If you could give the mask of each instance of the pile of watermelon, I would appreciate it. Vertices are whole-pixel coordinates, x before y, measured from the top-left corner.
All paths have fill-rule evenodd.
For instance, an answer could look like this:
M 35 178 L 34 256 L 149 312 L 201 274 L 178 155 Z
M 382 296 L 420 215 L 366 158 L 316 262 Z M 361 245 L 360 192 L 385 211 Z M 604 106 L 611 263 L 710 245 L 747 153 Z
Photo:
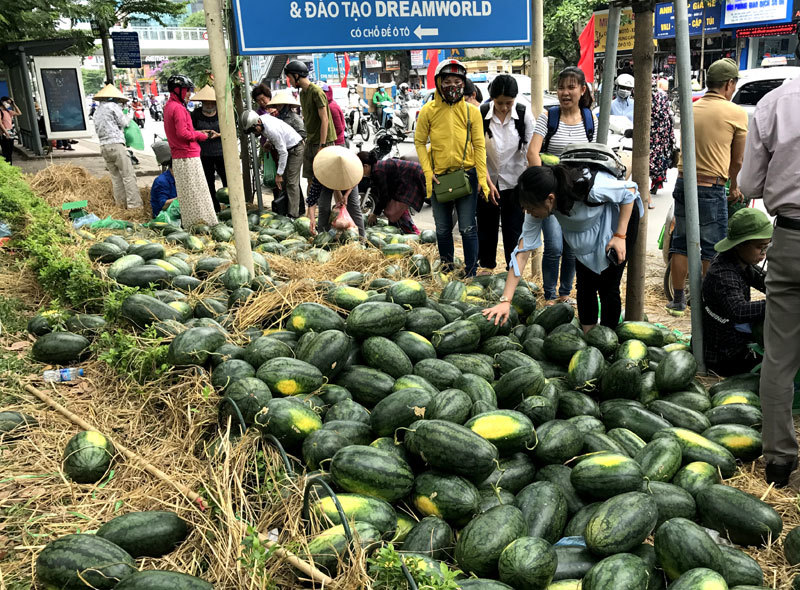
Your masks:
M 271 274 L 268 256 L 282 255 L 315 261 L 329 246 L 307 236 L 303 224 L 268 214 L 252 220 L 257 276 L 231 262 L 232 252 L 219 226 L 210 230 L 221 255 L 193 260 L 185 252 L 171 253 L 155 240 L 131 244 L 117 235 L 91 246 L 90 257 L 108 265 L 107 274 L 123 285 L 160 287 L 151 295 L 137 293 L 124 300 L 121 315 L 137 329 L 153 327 L 168 346 L 167 361 L 176 367 L 199 366 L 208 370 L 219 393 L 219 426 L 237 434 L 254 427 L 331 485 L 351 526 L 345 530 L 335 502 L 322 494 L 312 509 L 331 526 L 310 541 L 307 559 L 336 576 L 352 539 L 368 549 L 388 541 L 428 572 L 440 572 L 440 561 L 465 573 L 462 589 L 559 589 L 758 588 L 765 577 L 758 564 L 738 547 L 760 546 L 780 538 L 784 523 L 770 505 L 722 482 L 741 464 L 761 456 L 758 377 L 750 374 L 729 378 L 707 389 L 695 377 L 697 367 L 687 345 L 663 327 L 645 322 L 622 322 L 615 331 L 599 325 L 584 335 L 569 304 L 537 308 L 535 286 L 522 282 L 513 296 L 510 320 L 498 327 L 481 313 L 503 292 L 504 276 L 477 277 L 468 283 L 452 280 L 433 297 L 417 279 L 400 279 L 391 267 L 382 278 L 351 272 L 317 285 L 331 306 L 301 302 L 280 327 L 253 326 L 244 332 L 245 342 L 231 334 L 237 306 L 261 289 L 281 290 L 283 283 Z M 42 314 L 28 328 L 39 337 L 32 352 L 41 362 L 68 364 L 86 357 L 91 336 L 106 327 L 100 316 L 73 315 L 57 320 Z M 412 272 L 420 278 L 432 274 L 432 264 L 384 226 L 371 232 L 370 239 L 389 257 L 410 256 Z M 800 533 L 791 531 L 783 544 L 789 563 L 800 563 Z M 189 250 L 195 235 L 163 227 L 166 241 Z
M 314 302 L 297 305 L 281 329 L 257 332 L 246 346 L 233 345 L 218 328 L 198 325 L 182 332 L 171 342 L 169 357 L 176 365 L 205 365 L 220 393 L 219 426 L 241 431 L 251 427 L 272 436 L 335 489 L 356 541 L 366 548 L 387 540 L 434 573 L 443 561 L 472 577 L 460 583 L 464 589 L 614 589 L 755 588 L 765 583 L 760 566 L 737 546 L 761 546 L 780 537 L 783 525 L 779 514 L 766 503 L 722 482 L 733 475 L 738 464 L 756 459 L 761 452 L 758 376 L 744 375 L 724 380 L 708 390 L 695 378 L 696 364 L 687 346 L 665 328 L 645 322 L 622 322 L 615 331 L 598 325 L 584 336 L 569 304 L 537 309 L 532 285 L 521 284 L 514 297 L 511 319 L 502 327 L 485 320 L 482 310 L 502 290 L 502 279 L 482 276 L 468 284 L 453 280 L 433 299 L 416 280 L 371 279 L 351 272 L 348 285 L 327 285 L 346 315 Z M 309 542 L 311 560 L 334 576 L 349 544 L 334 501 L 323 496 L 313 507 L 331 526 Z M 800 561 L 800 553 L 787 541 L 786 554 L 791 564 Z

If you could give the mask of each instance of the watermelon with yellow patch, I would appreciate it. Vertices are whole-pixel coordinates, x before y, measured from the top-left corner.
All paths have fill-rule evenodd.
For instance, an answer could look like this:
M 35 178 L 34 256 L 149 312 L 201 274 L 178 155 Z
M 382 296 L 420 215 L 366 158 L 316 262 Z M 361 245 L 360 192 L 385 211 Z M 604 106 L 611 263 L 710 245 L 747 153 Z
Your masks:
M 307 362 L 292 358 L 278 357 L 267 361 L 259 367 L 256 376 L 268 385 L 273 395 L 289 396 L 305 394 L 313 392 L 320 388 L 324 383 L 324 377 L 319 369 Z
M 526 415 L 520 412 L 511 410 L 495 410 L 476 415 L 464 425 L 474 432 L 495 445 L 501 454 L 508 454 L 524 450 L 527 446 L 532 445 L 535 436 L 533 423 Z
M 276 398 L 269 401 L 266 405 L 255 417 L 256 424 L 264 433 L 273 435 L 285 446 L 291 449 L 300 447 L 307 436 L 323 427 L 322 422 L 318 415 L 307 405 L 295 398 Z
M 94 431 L 84 431 L 73 436 L 68 443 L 64 451 L 63 466 L 64 471 L 69 478 L 77 483 L 94 483 L 100 480 L 108 470 L 114 451 L 110 441 L 101 433 Z
M 570 480 L 573 486 L 578 493 L 585 496 L 601 499 L 607 499 L 622 493 L 640 490 L 644 479 L 641 467 L 633 459 L 620 454 L 604 452 L 600 452 L 588 456 L 580 461 L 571 471 Z

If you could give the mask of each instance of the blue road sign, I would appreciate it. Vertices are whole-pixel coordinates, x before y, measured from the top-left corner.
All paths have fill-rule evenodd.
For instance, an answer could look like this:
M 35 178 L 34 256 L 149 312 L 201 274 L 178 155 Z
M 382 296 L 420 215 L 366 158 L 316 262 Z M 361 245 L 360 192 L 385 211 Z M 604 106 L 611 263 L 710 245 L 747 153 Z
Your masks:
M 113 44 L 114 60 L 114 65 L 119 68 L 142 68 L 138 32 L 112 32 L 111 36 Z
M 530 0 L 335 0 L 309 1 L 271 0 L 268 11 L 263 0 L 233 0 L 240 53 L 247 55 L 278 53 L 356 51 L 394 49 L 425 49 L 435 47 L 479 47 L 530 44 Z

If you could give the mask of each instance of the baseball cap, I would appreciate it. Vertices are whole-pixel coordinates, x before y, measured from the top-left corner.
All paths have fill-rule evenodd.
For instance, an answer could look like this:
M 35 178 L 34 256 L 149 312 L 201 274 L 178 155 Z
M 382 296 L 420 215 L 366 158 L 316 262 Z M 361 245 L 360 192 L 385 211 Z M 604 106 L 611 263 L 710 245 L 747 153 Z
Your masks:
M 728 222 L 728 226 L 727 237 L 720 241 L 715 246 L 716 252 L 725 252 L 746 241 L 751 240 L 772 238 L 773 234 L 773 226 L 766 214 L 757 209 L 751 208 L 744 208 L 735 212 L 730 218 Z
M 738 67 L 732 58 L 723 58 L 712 63 L 707 70 L 706 82 L 713 84 L 725 82 L 732 79 L 738 79 L 740 76 Z

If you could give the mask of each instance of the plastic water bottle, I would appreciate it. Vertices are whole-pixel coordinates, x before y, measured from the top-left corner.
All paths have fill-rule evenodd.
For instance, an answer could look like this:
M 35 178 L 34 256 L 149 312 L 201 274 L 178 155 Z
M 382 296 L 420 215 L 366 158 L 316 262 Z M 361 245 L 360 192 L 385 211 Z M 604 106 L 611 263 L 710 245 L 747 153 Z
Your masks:
M 63 382 L 74 381 L 83 376 L 84 374 L 84 369 L 72 368 L 62 368 L 64 369 L 52 370 L 46 370 L 43 374 L 43 378 L 45 382 Z

